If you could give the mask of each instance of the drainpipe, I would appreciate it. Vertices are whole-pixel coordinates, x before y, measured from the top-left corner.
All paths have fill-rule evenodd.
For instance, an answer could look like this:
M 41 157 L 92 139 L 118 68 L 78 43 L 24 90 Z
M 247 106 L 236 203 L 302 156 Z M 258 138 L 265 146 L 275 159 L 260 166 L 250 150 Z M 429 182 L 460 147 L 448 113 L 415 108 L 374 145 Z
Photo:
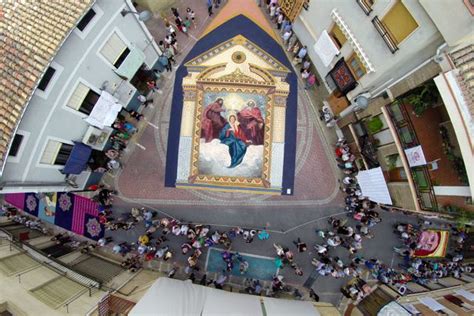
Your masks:
M 437 48 L 436 53 L 433 57 L 433 61 L 439 64 L 440 63 L 444 60 L 444 58 L 441 54 L 441 52 L 447 45 L 447 43 L 445 42 Z
M 425 61 L 411 70 L 401 77 L 394 82 L 390 83 L 391 84 L 381 90 L 381 87 L 391 80 L 393 80 L 393 78 L 390 79 L 386 82 L 380 86 L 372 90 L 372 92 L 380 90 L 380 91 L 373 95 L 373 99 L 379 96 L 384 92 L 414 73 L 420 69 L 433 60 L 434 62 L 438 63 L 438 64 L 444 60 L 443 55 L 442 57 L 441 52 L 447 45 L 447 43 L 445 42 L 437 48 L 436 53 L 435 55 L 429 58 Z

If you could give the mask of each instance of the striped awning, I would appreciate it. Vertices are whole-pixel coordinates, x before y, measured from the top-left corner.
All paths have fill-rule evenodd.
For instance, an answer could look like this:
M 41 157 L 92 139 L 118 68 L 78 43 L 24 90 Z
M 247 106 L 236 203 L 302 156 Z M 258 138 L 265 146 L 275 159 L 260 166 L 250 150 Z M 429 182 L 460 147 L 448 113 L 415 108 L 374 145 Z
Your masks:
M 375 69 L 369 60 L 367 56 L 363 50 L 360 44 L 355 37 L 351 31 L 348 26 L 342 18 L 336 8 L 331 11 L 331 16 L 334 21 L 339 27 L 349 42 L 355 52 L 364 66 L 368 73 L 375 72 Z

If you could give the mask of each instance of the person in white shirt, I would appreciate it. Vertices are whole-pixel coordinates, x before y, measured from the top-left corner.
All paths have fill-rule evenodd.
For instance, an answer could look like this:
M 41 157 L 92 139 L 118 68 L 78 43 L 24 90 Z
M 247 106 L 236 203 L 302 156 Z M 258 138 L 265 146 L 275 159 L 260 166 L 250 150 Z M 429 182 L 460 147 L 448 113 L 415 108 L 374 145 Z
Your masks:
M 270 4 L 270 18 L 273 22 L 274 21 L 276 12 L 276 5 L 277 4 L 274 3 Z

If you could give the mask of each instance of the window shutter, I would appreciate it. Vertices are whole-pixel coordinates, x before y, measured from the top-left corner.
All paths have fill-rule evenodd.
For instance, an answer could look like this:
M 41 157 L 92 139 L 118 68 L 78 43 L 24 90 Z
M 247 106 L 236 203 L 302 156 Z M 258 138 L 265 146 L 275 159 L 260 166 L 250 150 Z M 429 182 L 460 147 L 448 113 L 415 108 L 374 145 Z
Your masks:
M 103 47 L 100 52 L 111 64 L 115 64 L 115 63 L 120 56 L 125 50 L 127 46 L 118 35 L 114 32 L 107 41 L 105 45 Z
M 56 141 L 52 140 L 49 140 L 41 158 L 40 163 L 45 164 L 54 164 L 54 162 L 59 151 L 61 147 L 61 142 Z
M 81 83 L 79 83 L 69 101 L 67 105 L 68 106 L 76 110 L 80 110 L 78 109 L 80 108 L 82 103 L 86 97 L 90 89 L 85 85 Z

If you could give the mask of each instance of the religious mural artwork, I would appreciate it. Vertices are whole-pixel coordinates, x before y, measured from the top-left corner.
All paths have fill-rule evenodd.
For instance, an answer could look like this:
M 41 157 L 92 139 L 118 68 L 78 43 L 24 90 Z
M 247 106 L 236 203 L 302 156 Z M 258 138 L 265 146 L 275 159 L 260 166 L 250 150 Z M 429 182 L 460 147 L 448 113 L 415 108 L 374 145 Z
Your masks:
M 289 70 L 278 61 L 254 44 L 240 35 L 223 43 L 186 63 L 188 74 L 183 80 L 184 99 L 180 138 L 180 158 L 178 162 L 178 173 L 177 186 L 186 188 L 208 186 L 213 188 L 222 187 L 230 191 L 232 187 L 241 188 L 256 188 L 263 191 L 280 192 L 282 178 L 286 99 L 289 92 L 289 86 L 285 79 Z
M 267 97 L 263 95 L 248 93 L 206 92 L 204 96 L 204 106 L 201 121 L 201 134 L 199 164 L 199 172 L 203 174 L 229 176 L 257 177 L 261 176 L 263 164 L 263 155 L 265 116 Z

